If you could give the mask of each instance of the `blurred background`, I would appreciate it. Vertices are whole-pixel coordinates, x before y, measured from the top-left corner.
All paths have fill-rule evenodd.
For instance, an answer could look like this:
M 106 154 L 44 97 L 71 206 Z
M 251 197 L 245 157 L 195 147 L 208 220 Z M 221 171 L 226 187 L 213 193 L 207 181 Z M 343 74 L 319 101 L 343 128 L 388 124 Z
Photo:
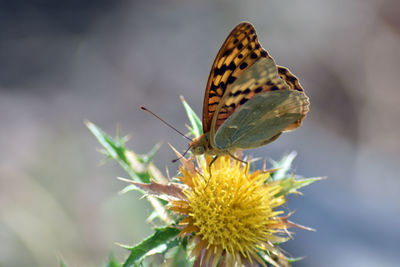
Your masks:
M 296 173 L 306 176 L 329 176 L 326 180 L 303 189 L 304 196 L 291 198 L 288 209 L 296 212 L 291 218 L 295 222 L 315 228 L 317 232 L 295 230 L 294 239 L 283 246 L 293 257 L 306 256 L 296 266 L 398 266 L 400 259 L 400 182 L 398 172 L 400 160 L 400 85 L 400 2 L 396 0 L 313 0 L 309 1 L 237 0 L 200 1 L 188 0 L 109 1 L 105 0 L 39 0 L 19 1 L 0 1 L 0 266 L 57 266 L 61 257 L 71 266 L 101 266 L 112 252 L 120 261 L 127 255 L 115 242 L 132 245 L 151 233 L 151 226 L 143 221 L 151 212 L 150 206 L 134 192 L 120 196 L 117 192 L 126 185 L 114 177 L 128 177 L 115 162 L 110 161 L 100 166 L 103 156 L 95 150 L 101 147 L 82 122 L 87 118 L 114 136 L 118 123 L 123 135 L 130 135 L 129 147 L 139 153 L 145 153 L 157 142 L 162 141 L 163 145 L 153 162 L 160 168 L 174 174 L 178 166 L 170 161 L 175 157 L 167 142 L 183 151 L 187 146 L 187 141 L 138 108 L 144 104 L 179 129 L 185 131 L 186 116 L 178 98 L 182 94 L 197 113 L 201 113 L 204 90 L 211 65 L 220 46 L 233 27 L 241 21 L 249 21 L 255 25 L 261 43 L 280 65 L 288 67 L 298 77 L 311 100 L 311 110 L 302 127 L 291 133 L 284 134 L 273 144 L 245 153 L 269 159 L 277 159 L 294 149 L 299 153 L 295 161 Z

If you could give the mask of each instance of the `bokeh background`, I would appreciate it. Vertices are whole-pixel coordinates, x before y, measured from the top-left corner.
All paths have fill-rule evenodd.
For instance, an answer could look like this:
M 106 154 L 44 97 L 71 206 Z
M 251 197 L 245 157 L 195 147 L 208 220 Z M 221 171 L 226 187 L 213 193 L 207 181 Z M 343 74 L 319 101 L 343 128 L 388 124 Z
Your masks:
M 296 266 L 398 266 L 400 259 L 400 183 L 398 174 L 400 159 L 400 85 L 400 2 L 396 0 L 285 0 L 220 0 L 216 1 L 172 0 L 124 1 L 90 0 L 37 0 L 17 1 L 0 1 L 0 266 L 57 266 L 61 257 L 71 266 L 101 266 L 112 252 L 121 261 L 127 253 L 114 243 L 134 244 L 151 233 L 151 226 L 143 222 L 152 210 L 138 193 L 116 194 L 126 185 L 114 177 L 127 175 L 112 160 L 100 166 L 103 156 L 96 151 L 100 146 L 82 123 L 87 118 L 114 135 L 118 123 L 123 134 L 130 135 L 129 147 L 139 153 L 145 153 L 158 141 L 165 143 L 153 161 L 163 170 L 167 168 L 172 175 L 178 167 L 170 162 L 175 156 L 168 146 L 168 141 L 182 151 L 187 147 L 187 141 L 147 114 L 139 111 L 139 105 L 146 105 L 184 132 L 187 120 L 178 96 L 184 95 L 189 104 L 200 114 L 205 85 L 211 65 L 220 46 L 231 29 L 241 21 L 250 21 L 255 25 L 261 43 L 279 64 L 290 68 L 299 78 L 311 100 L 311 110 L 302 127 L 291 133 L 285 134 L 271 145 L 245 153 L 270 159 L 277 159 L 294 149 L 299 153 L 295 161 L 296 172 L 305 176 L 329 176 L 326 180 L 304 189 L 304 196 L 291 198 L 287 208 L 296 211 L 291 220 L 317 229 L 316 233 L 299 230 L 284 247 L 293 257 L 306 256 Z

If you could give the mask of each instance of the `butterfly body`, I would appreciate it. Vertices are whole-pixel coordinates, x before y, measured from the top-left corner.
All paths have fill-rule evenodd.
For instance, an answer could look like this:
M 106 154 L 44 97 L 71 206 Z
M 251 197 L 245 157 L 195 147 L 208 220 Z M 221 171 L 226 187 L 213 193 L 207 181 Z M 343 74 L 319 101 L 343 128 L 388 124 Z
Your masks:
M 258 42 L 254 27 L 245 22 L 238 25 L 228 36 L 217 55 L 211 70 L 205 94 L 203 109 L 203 135 L 192 141 L 189 145 L 192 152 L 197 155 L 203 154 L 216 155 L 232 155 L 236 150 L 256 148 L 276 140 L 282 132 L 289 131 L 299 127 L 308 110 L 309 104 L 308 98 L 305 94 L 296 77 L 286 68 L 277 66 L 275 62 L 261 46 Z

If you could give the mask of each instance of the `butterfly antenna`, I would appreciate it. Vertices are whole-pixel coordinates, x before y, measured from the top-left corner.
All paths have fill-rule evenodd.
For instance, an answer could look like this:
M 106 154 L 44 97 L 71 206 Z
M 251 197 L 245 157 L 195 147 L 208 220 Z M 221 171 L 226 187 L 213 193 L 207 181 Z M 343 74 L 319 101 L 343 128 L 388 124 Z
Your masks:
M 186 155 L 190 148 L 189 146 L 188 148 L 181 156 L 176 159 L 172 160 L 172 163 L 174 163 L 181 159 L 182 158 Z
M 174 127 L 158 116 L 148 109 L 142 106 L 140 106 L 140 109 L 149 113 L 160 120 L 161 121 L 169 127 L 174 130 L 185 138 L 191 141 L 193 140 L 191 139 L 178 130 Z M 187 152 L 186 150 L 185 154 Z

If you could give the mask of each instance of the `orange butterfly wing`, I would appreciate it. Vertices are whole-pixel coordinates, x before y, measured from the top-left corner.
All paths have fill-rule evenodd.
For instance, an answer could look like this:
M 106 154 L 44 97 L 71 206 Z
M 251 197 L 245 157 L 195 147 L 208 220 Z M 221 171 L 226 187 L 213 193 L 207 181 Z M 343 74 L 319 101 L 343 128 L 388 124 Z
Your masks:
M 262 58 L 268 58 L 273 60 L 261 46 L 258 41 L 255 29 L 250 23 L 244 22 L 236 26 L 230 33 L 221 47 L 216 57 L 212 66 L 206 88 L 203 106 L 203 114 L 202 119 L 204 134 L 211 130 L 214 116 L 217 116 L 214 121 L 215 125 L 213 132 L 215 133 L 219 127 L 235 110 L 258 93 L 277 90 L 291 90 L 304 91 L 297 79 L 287 68 L 280 66 L 275 66 L 272 72 L 277 71 L 280 78 L 270 80 L 267 76 L 260 80 L 255 81 L 246 88 L 236 88 L 233 93 L 231 85 L 248 69 L 255 63 Z M 289 131 L 295 129 L 301 125 L 305 115 L 290 125 L 283 131 Z
M 296 76 L 295 76 L 286 68 L 281 66 L 277 66 L 278 68 L 278 72 L 282 80 L 289 86 L 290 90 L 295 90 L 299 91 L 304 92 L 304 90 L 300 84 Z M 291 124 L 283 130 L 285 131 L 283 132 L 291 131 L 297 128 L 301 125 L 302 121 L 305 117 L 307 112 L 308 112 L 308 108 L 307 106 L 307 110 L 303 116 L 295 122 Z
M 206 133 L 210 131 L 212 119 L 222 98 L 229 87 L 239 76 L 259 59 L 262 57 L 268 57 L 268 53 L 259 45 L 254 27 L 250 23 L 244 22 L 236 26 L 228 36 L 219 51 L 212 66 L 206 88 L 203 106 L 202 120 L 203 126 L 203 132 Z M 225 116 L 220 119 L 218 123 L 220 124 L 229 116 Z M 221 110 L 218 114 L 222 115 Z

